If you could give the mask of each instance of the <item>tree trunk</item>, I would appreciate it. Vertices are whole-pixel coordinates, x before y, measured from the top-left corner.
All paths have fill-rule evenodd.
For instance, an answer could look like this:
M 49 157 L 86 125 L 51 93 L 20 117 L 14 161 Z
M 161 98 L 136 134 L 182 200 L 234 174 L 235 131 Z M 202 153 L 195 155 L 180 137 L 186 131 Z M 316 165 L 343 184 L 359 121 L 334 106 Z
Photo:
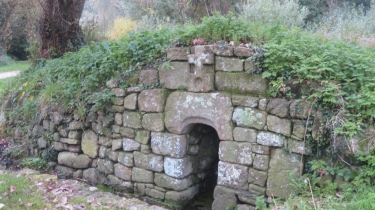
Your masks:
M 81 17 L 84 6 L 85 0 L 44 0 L 43 7 L 43 15 L 39 23 L 40 45 L 40 52 L 42 58 L 54 58 L 62 56 L 65 52 L 72 51 L 76 51 L 84 44 L 83 35 L 82 31 L 79 25 L 79 21 Z

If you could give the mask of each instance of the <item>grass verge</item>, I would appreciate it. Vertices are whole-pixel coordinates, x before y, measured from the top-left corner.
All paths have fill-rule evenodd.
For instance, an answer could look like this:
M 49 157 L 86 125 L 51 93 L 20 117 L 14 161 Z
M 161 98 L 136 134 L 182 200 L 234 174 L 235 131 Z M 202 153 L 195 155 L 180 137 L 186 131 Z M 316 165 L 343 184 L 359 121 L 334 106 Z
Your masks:
M 9 65 L 1 66 L 0 67 L 0 72 L 4 72 L 16 70 L 25 70 L 29 68 L 30 66 L 30 64 L 26 61 L 13 61 L 15 62 L 11 62 Z

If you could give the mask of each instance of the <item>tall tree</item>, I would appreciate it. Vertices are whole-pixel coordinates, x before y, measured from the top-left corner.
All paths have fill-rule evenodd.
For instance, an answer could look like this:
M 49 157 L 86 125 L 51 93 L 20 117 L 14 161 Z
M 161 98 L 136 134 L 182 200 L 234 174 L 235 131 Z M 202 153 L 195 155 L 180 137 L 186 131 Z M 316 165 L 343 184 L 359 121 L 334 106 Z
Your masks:
M 81 17 L 84 6 L 85 0 L 44 0 L 42 6 L 43 10 L 43 14 L 41 18 L 39 23 L 40 45 L 40 50 L 41 57 L 46 58 L 53 58 L 62 56 L 65 52 L 72 51 L 76 51 L 84 44 L 83 35 L 82 31 L 79 25 L 79 21 Z

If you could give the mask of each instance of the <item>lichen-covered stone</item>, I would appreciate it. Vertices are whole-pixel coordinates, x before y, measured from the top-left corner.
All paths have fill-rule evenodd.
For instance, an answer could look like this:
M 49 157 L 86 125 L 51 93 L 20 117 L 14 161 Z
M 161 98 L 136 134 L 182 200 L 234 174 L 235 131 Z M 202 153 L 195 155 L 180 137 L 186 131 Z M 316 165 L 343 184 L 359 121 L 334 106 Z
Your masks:
M 107 106 L 106 109 L 108 112 L 115 112 L 120 113 L 124 111 L 125 110 L 124 106 L 114 105 L 110 106 Z
M 136 151 L 140 150 L 140 145 L 141 147 L 140 143 L 134 140 L 126 138 L 125 137 L 122 141 L 123 149 L 125 151 Z
M 249 184 L 249 191 L 254 193 L 259 196 L 263 196 L 265 194 L 266 190 L 266 188 L 253 184 Z
M 164 130 L 164 114 L 162 113 L 149 113 L 144 115 L 143 116 L 142 121 L 142 125 L 144 129 L 151 131 L 158 132 L 163 132 Z
M 83 170 L 83 173 L 82 178 L 95 185 L 96 184 L 102 184 L 107 183 L 107 179 L 105 174 L 99 171 L 95 168 L 88 168 L 90 169 Z
M 117 97 L 124 97 L 126 94 L 126 90 L 119 88 L 114 88 L 110 90 L 114 93 L 114 95 Z
M 111 160 L 105 159 L 103 159 L 99 158 L 97 162 L 97 166 L 98 170 L 106 174 L 113 174 L 114 172 L 114 164 Z
M 237 206 L 236 204 L 235 210 L 255 210 L 255 207 L 250 205 L 242 204 L 238 204 Z
M 96 158 L 98 155 L 99 146 L 98 141 L 98 137 L 96 133 L 95 133 L 91 130 L 87 130 L 83 132 L 82 137 L 82 141 L 81 145 L 83 153 L 87 155 L 92 158 Z
M 100 146 L 99 151 L 99 157 L 102 158 L 106 158 L 107 154 L 107 153 L 109 149 L 103 146 Z
M 131 112 L 125 111 L 123 114 L 123 126 L 133 128 L 138 129 L 142 128 L 141 121 L 141 117 L 140 113 L 136 112 Z
M 43 149 L 47 147 L 47 142 L 43 137 L 39 137 L 41 138 L 38 138 L 37 142 L 38 146 L 38 148 Z
M 109 150 L 107 153 L 108 158 L 113 161 L 117 162 L 118 160 L 118 153 L 120 152 L 116 151 Z
M 155 179 L 154 181 L 156 185 L 165 188 L 179 191 L 184 190 L 190 187 L 194 182 L 194 177 L 193 175 L 180 179 L 174 178 L 161 173 L 155 173 Z
M 161 65 L 159 72 L 160 83 L 163 84 L 164 87 L 168 89 L 174 89 L 187 88 L 189 80 L 190 74 L 190 66 L 188 62 L 169 62 L 168 65 Z
M 106 82 L 106 86 L 109 88 L 114 88 L 118 87 L 119 80 L 115 79 L 111 80 L 110 80 Z
M 213 51 L 217 56 L 215 57 L 222 56 L 233 56 L 234 50 L 233 46 L 225 44 L 215 44 L 213 50 Z
M 136 133 L 135 140 L 140 143 L 143 144 L 148 144 L 150 139 L 150 131 L 144 130 L 137 130 Z
M 67 144 L 65 144 L 61 142 L 53 142 L 53 148 L 57 151 L 63 151 L 68 149 L 68 148 Z
M 253 168 L 256 169 L 262 170 L 264 171 L 268 170 L 269 162 L 269 157 L 268 155 L 264 155 L 256 154 L 254 158 L 253 164 Z
M 133 167 L 132 170 L 132 181 L 135 182 L 149 183 L 153 183 L 153 181 L 154 177 L 153 172 L 145 170 L 146 169 L 136 168 L 138 167 Z
M 68 138 L 71 139 L 75 139 L 80 140 L 82 136 L 82 132 L 76 131 L 70 131 L 68 135 Z
M 68 151 L 76 153 L 80 153 L 81 151 L 81 146 L 77 145 L 68 145 Z
M 66 138 L 62 138 L 61 137 L 60 142 L 72 145 L 77 145 L 81 144 L 81 140 L 71 139 Z
M 135 138 L 135 133 L 134 129 L 125 127 L 120 127 L 120 133 L 122 137 L 129 138 Z
M 84 127 L 83 122 L 79 121 L 74 121 L 68 124 L 70 125 L 68 126 L 69 130 L 80 130 L 84 129 Z
M 257 143 L 261 145 L 268 146 L 282 147 L 284 144 L 284 139 L 278 135 L 274 133 L 261 131 L 261 132 L 258 133 L 257 138 Z
M 269 99 L 260 99 L 259 102 L 258 108 L 261 110 L 266 110 Z
M 134 166 L 134 158 L 133 153 L 127 152 L 119 152 L 118 157 L 118 162 L 126 166 L 130 167 Z
M 81 155 L 76 154 L 78 153 L 66 152 L 60 152 L 58 156 L 58 162 L 59 164 L 74 168 L 88 168 L 91 163 L 91 159 L 86 155 L 81 154 Z
M 168 49 L 167 54 L 167 59 L 173 61 L 187 61 L 188 59 L 188 57 L 187 57 L 190 52 L 190 49 L 188 48 L 174 47 L 176 48 L 172 48 Z
M 220 142 L 219 151 L 219 160 L 234 163 L 238 163 L 246 165 L 251 165 L 252 163 L 252 145 L 249 143 L 241 143 L 230 141 L 222 141 Z
M 303 101 L 302 101 L 295 100 L 290 103 L 290 116 L 293 118 L 303 119 L 307 119 L 310 107 L 308 103 Z
M 236 127 L 233 131 L 233 136 L 235 141 L 239 141 L 241 142 L 245 141 L 246 142 L 254 143 L 256 142 L 257 132 L 256 130 L 252 129 L 243 128 L 239 127 Z
M 233 140 L 232 131 L 232 121 L 231 121 L 233 109 L 230 96 L 231 95 L 219 93 L 198 93 L 178 92 L 174 92 L 167 98 L 165 117 L 165 125 L 168 131 L 172 133 L 181 134 L 185 133 L 190 130 L 194 124 L 199 123 L 205 124 L 211 126 L 217 131 L 218 135 L 221 140 Z
M 305 133 L 306 123 L 304 121 L 300 120 L 292 120 L 293 126 L 292 137 L 295 138 L 299 138 L 297 139 L 302 140 L 304 137 Z
M 243 72 L 235 72 L 237 73 L 229 72 L 216 72 L 215 77 L 215 85 L 218 90 L 223 91 L 231 91 L 241 93 L 262 94 L 266 93 L 268 87 L 268 83 L 267 80 L 263 79 L 261 75 L 255 74 L 250 74 Z
M 175 203 L 175 204 L 183 206 L 189 203 L 195 196 L 199 191 L 199 185 L 195 185 L 185 190 L 177 192 L 171 191 L 166 192 L 165 197 L 165 199 L 166 201 Z
M 251 184 L 255 184 L 259 186 L 263 187 L 267 184 L 266 183 L 268 175 L 267 172 L 257 170 L 253 168 L 250 168 L 249 171 L 248 178 L 248 182 Z
M 163 89 L 152 89 L 150 90 L 146 90 L 142 91 L 138 98 L 139 111 L 150 112 L 162 112 L 164 111 L 164 107 L 167 94 L 167 91 Z
M 228 57 L 222 57 L 216 56 L 215 61 L 215 69 L 216 71 L 233 72 L 242 72 L 244 67 L 243 66 L 244 60 L 238 58 Z
M 146 69 L 148 70 L 143 70 L 139 73 L 138 78 L 140 83 L 144 85 L 152 85 L 157 84 L 158 80 L 158 71 L 155 69 Z
M 254 50 L 250 48 L 246 47 L 238 47 L 234 48 L 234 55 L 238 57 L 249 57 L 253 55 L 254 54 Z
M 233 95 L 232 98 L 232 102 L 234 106 L 249 107 L 253 108 L 257 108 L 258 107 L 258 103 L 260 99 L 258 97 L 254 97 L 239 95 Z
M 140 168 L 154 171 L 158 172 L 162 172 L 164 169 L 163 156 L 161 156 L 153 154 L 147 154 L 147 155 L 140 152 L 134 152 L 134 162 L 136 167 Z
M 165 196 L 165 193 L 163 192 L 161 192 L 155 189 L 147 189 L 149 188 L 145 189 L 145 194 L 151 197 L 158 199 L 163 200 Z
M 216 186 L 214 192 L 214 199 L 215 199 L 212 205 L 212 209 L 215 210 L 226 210 L 229 208 L 227 207 L 233 206 L 237 204 L 237 196 L 235 190 L 221 186 Z
M 267 114 L 266 112 L 254 108 L 250 108 L 236 107 L 234 111 L 232 120 L 238 125 L 236 126 L 247 127 L 255 128 L 261 130 L 262 130 L 266 124 Z
M 136 110 L 137 108 L 137 94 L 135 93 L 133 93 L 131 94 L 126 97 L 125 97 L 124 101 L 124 105 L 125 109 L 130 110 Z
M 122 106 L 124 103 L 124 98 L 122 97 L 115 97 L 113 100 L 113 104 L 115 105 Z
M 297 154 L 289 154 L 284 152 L 283 149 L 275 149 L 271 151 L 271 159 L 269 165 L 267 185 L 266 195 L 271 196 L 278 197 L 282 199 L 286 199 L 292 191 L 290 184 L 291 181 L 285 177 L 289 177 L 289 173 L 293 173 L 296 177 L 300 177 L 301 161 L 301 156 Z
M 311 154 L 311 148 L 306 144 L 302 141 L 290 139 L 288 139 L 288 149 L 293 152 L 296 153 L 300 154 L 309 155 Z
M 123 144 L 123 140 L 121 139 L 116 139 L 118 140 L 113 140 L 112 143 L 112 150 L 115 151 L 121 149 L 122 149 L 123 145 L 122 142 Z
M 57 174 L 66 175 L 67 177 L 71 177 L 73 174 L 75 170 L 72 168 L 60 165 L 56 165 L 55 170 L 55 171 Z
M 123 124 L 122 119 L 123 121 L 123 117 L 121 113 L 116 113 L 115 116 L 115 124 L 118 125 L 122 125 Z
M 114 172 L 115 176 L 124 180 L 130 181 L 131 179 L 132 173 L 132 169 L 121 164 L 117 163 L 118 164 L 114 164 Z
M 193 171 L 193 164 L 189 156 L 186 157 L 181 159 L 178 159 L 167 157 L 164 158 L 164 170 L 167 175 L 176 178 L 183 178 L 192 173 Z
M 268 115 L 267 120 L 267 124 L 268 130 L 286 136 L 290 137 L 291 135 L 291 121 L 287 119 L 278 118 L 278 117 L 272 115 Z
M 268 112 L 273 115 L 284 118 L 289 116 L 289 104 L 290 102 L 285 99 L 277 98 L 275 99 L 271 99 L 267 105 L 267 112 Z
M 165 155 L 176 158 L 180 158 L 184 157 L 187 152 L 187 141 L 185 135 L 179 135 L 167 133 L 162 133 L 152 132 L 151 135 L 151 146 L 153 153 L 163 155 Z
M 247 180 L 248 176 L 248 167 L 236 164 L 233 164 L 220 161 L 218 165 L 218 179 L 217 183 L 220 185 L 226 186 L 235 189 L 240 189 L 245 190 L 248 188 L 248 184 Z

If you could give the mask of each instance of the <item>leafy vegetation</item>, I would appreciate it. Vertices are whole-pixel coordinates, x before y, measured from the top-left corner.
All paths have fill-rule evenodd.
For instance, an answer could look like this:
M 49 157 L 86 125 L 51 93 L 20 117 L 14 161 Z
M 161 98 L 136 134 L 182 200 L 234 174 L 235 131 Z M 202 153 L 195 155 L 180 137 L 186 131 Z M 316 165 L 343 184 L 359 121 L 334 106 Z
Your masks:
M 7 65 L 1 66 L 0 67 L 0 72 L 3 72 L 17 70 L 25 70 L 29 68 L 30 66 L 30 64 L 25 61 L 13 61 L 9 62 Z

